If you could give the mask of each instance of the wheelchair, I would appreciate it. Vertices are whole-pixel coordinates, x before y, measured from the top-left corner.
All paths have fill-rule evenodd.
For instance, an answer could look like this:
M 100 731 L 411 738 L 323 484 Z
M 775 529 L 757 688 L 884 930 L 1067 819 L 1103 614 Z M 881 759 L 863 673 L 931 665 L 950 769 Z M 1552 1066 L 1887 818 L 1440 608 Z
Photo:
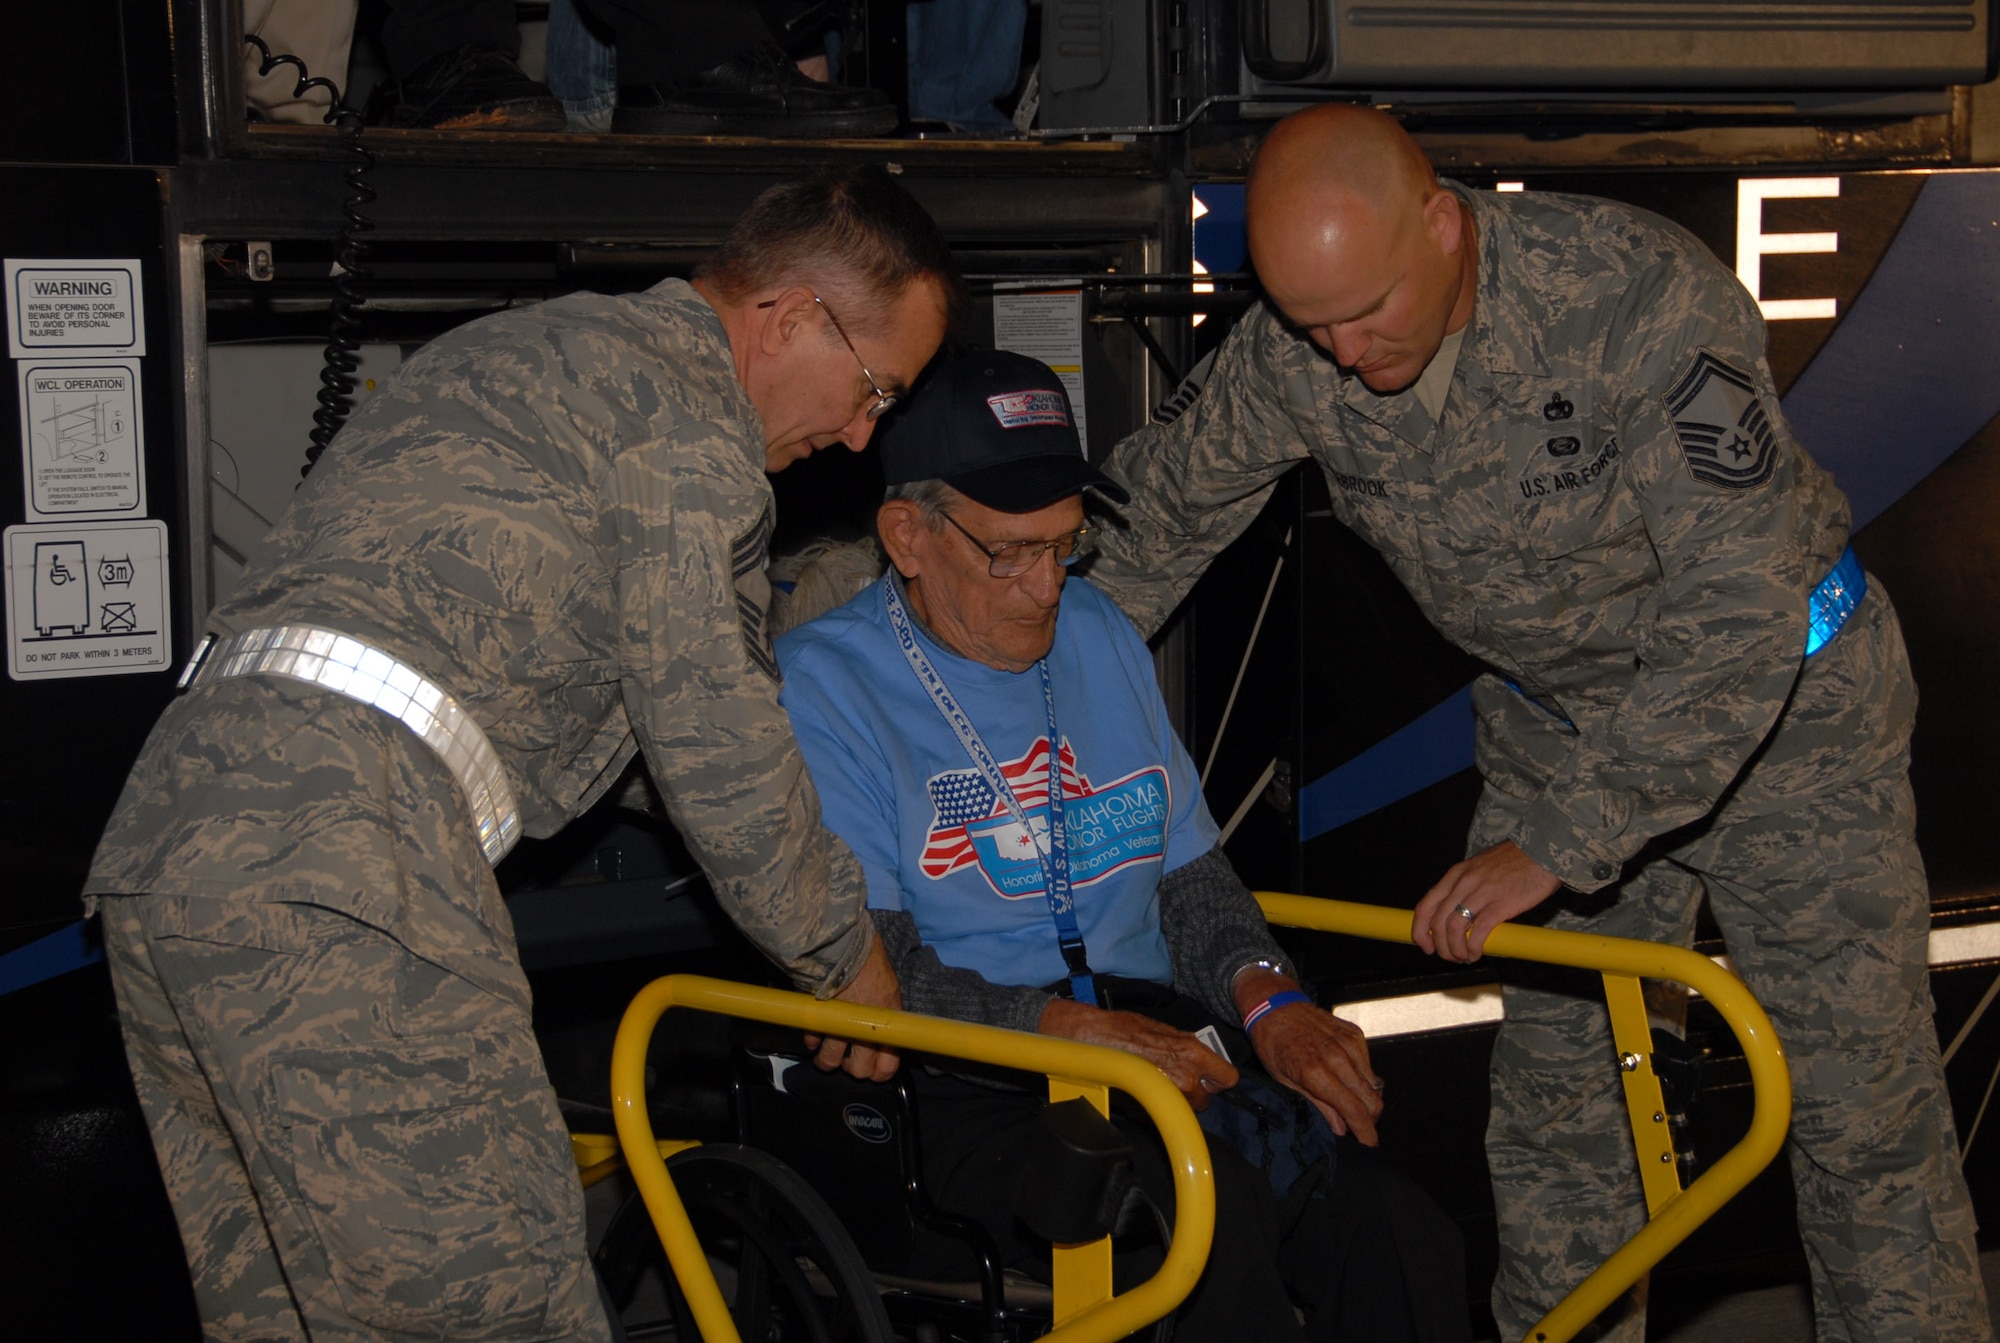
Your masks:
M 843 1004 L 696 976 L 670 976 L 645 987 L 629 1006 L 612 1055 L 615 1137 L 573 1138 L 587 1180 L 624 1159 L 637 1186 L 596 1253 L 599 1268 L 620 1308 L 629 1308 L 644 1273 L 659 1279 L 663 1314 L 626 1323 L 631 1336 L 707 1340 L 912 1340 L 1005 1343 L 1042 1334 L 1059 1343 L 1106 1343 L 1159 1321 L 1162 1333 L 1204 1266 L 1213 1230 L 1214 1193 L 1204 1140 L 1185 1101 L 1158 1070 L 1129 1054 L 1065 1040 Z M 1529 1332 L 1527 1343 L 1565 1343 L 1760 1172 L 1781 1147 L 1790 1117 L 1790 1082 L 1770 1021 L 1738 979 L 1705 957 L 1680 948 L 1577 933 L 1504 925 L 1489 938 L 1488 954 L 1602 972 L 1651 1220 Z M 1026 1189 L 1061 1195 L 1016 1212 L 1055 1243 L 1053 1281 L 1045 1288 L 1008 1278 L 978 1226 L 931 1207 L 921 1185 L 921 1117 L 906 1085 L 857 1083 L 770 1052 L 741 1058 L 730 1088 L 737 1143 L 704 1145 L 656 1138 L 646 1106 L 646 1047 L 662 1015 L 680 1007 L 1049 1075 L 1048 1174 L 1022 1181 Z M 1668 1131 L 1639 979 L 1672 979 L 1710 999 L 1743 1045 L 1756 1097 L 1748 1135 L 1684 1189 Z M 1111 1291 L 1109 1224 L 1121 1139 L 1105 1120 L 1112 1086 L 1138 1102 L 1158 1129 L 1173 1168 L 1176 1215 L 1159 1272 L 1127 1293 Z M 1407 943 L 1410 913 L 1346 902 L 1258 893 L 1272 923 Z M 970 1281 L 919 1279 L 893 1271 L 922 1238 L 960 1246 Z
M 1007 1267 L 982 1224 L 935 1207 L 924 1179 L 921 1108 L 907 1068 L 896 1080 L 880 1084 L 817 1070 L 806 1057 L 765 1046 L 776 1039 L 738 1046 L 732 1061 L 729 1104 L 736 1141 L 682 1148 L 665 1163 L 712 1264 L 721 1264 L 739 1328 L 745 1338 L 856 1340 L 918 1339 L 928 1343 L 1023 1343 L 1046 1332 L 1053 1319 L 1052 1285 Z M 1076 1098 L 1053 1110 L 1040 1154 L 1022 1182 L 1028 1205 L 1016 1204 L 1017 1216 L 1052 1239 L 1086 1241 L 1110 1231 L 1100 1211 L 1127 1203 L 1129 1145 L 1114 1129 L 1093 1125 Z M 635 1190 L 614 1215 L 594 1259 L 632 1337 L 663 1333 L 662 1304 L 674 1322 L 689 1319 L 687 1303 L 667 1267 L 643 1199 Z M 651 1284 L 652 1312 L 631 1313 Z M 1152 1336 L 1165 1343 L 1171 1326 L 1163 1319 Z

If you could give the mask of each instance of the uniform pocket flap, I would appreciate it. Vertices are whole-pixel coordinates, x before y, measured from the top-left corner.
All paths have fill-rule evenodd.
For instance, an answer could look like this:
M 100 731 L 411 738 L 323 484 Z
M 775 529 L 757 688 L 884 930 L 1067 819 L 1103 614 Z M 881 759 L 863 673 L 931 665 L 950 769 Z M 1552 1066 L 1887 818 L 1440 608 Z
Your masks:
M 271 1073 L 273 1107 L 287 1122 L 318 1123 L 341 1117 L 411 1113 L 473 1103 L 491 1092 L 492 1080 L 464 1051 L 464 1041 L 417 1041 L 386 1045 L 375 1043 L 351 1049 L 321 1048 L 290 1051 L 274 1058 Z

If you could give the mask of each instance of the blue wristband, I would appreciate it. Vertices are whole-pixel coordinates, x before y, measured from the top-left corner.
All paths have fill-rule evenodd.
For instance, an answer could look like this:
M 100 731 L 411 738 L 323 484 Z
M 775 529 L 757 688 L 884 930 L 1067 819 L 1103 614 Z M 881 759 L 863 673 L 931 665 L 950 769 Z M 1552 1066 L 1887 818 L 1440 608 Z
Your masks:
M 1312 999 L 1306 993 L 1294 990 L 1288 990 L 1274 994 L 1256 1005 L 1243 1018 L 1244 1029 L 1248 1032 L 1261 1020 L 1275 1009 L 1296 1003 L 1312 1004 Z

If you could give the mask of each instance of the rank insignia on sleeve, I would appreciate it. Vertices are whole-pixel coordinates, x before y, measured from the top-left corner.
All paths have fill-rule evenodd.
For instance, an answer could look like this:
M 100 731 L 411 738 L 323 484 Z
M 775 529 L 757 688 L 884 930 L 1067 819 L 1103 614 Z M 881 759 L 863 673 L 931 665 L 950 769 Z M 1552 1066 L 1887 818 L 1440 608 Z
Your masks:
M 732 544 L 732 574 L 743 644 L 750 661 L 774 682 L 781 679 L 768 625 L 769 584 L 765 574 L 770 542 L 775 530 L 773 505 L 767 500 L 758 521 Z
M 1764 484 L 1774 473 L 1781 453 L 1777 433 L 1750 377 L 1706 350 L 1698 350 L 1688 369 L 1664 398 L 1689 471 L 1699 480 L 1724 489 L 1742 489 Z

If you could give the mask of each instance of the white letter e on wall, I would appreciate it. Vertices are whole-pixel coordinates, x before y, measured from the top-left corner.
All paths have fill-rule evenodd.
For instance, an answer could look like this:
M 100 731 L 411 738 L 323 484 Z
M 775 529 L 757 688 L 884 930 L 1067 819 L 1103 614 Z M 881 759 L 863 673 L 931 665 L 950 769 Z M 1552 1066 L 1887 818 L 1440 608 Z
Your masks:
M 1765 233 L 1762 226 L 1762 209 L 1765 199 L 1840 196 L 1840 180 L 1836 177 L 1739 179 L 1738 188 L 1736 274 L 1769 321 L 1832 318 L 1837 314 L 1835 298 L 1767 300 L 1761 296 L 1761 260 L 1765 254 L 1835 253 L 1838 249 L 1838 233 Z

